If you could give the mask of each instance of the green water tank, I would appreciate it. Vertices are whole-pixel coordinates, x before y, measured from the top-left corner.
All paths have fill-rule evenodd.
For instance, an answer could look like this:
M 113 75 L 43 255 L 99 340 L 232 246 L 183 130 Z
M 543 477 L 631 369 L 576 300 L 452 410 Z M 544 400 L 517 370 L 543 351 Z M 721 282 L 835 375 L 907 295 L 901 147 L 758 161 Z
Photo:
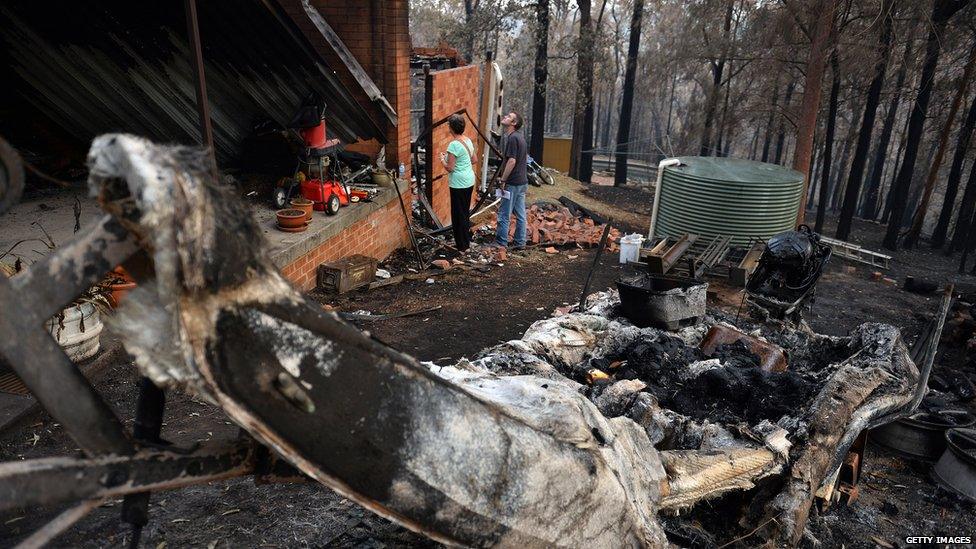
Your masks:
M 794 228 L 803 189 L 803 176 L 800 172 L 778 165 L 734 158 L 704 157 L 679 157 L 680 164 L 663 168 L 654 236 L 677 236 L 688 232 L 707 237 L 719 235 L 731 235 L 733 245 L 745 245 L 755 238 L 767 239 L 773 235 Z

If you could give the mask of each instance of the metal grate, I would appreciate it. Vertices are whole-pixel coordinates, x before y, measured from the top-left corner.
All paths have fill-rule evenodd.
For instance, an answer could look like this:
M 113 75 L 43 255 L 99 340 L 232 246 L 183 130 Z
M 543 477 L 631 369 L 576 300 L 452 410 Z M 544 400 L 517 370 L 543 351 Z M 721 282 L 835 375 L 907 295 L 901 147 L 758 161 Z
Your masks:
M 8 371 L 9 372 L 0 373 L 0 393 L 19 395 L 26 395 L 31 394 L 29 390 L 15 373 Z

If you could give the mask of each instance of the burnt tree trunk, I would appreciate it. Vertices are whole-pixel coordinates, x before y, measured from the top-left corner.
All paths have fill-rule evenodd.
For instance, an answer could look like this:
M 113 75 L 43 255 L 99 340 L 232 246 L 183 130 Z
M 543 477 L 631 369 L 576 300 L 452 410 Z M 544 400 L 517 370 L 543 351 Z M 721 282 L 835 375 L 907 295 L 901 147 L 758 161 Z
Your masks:
M 938 147 L 930 166 L 921 199 L 909 230 L 904 242 L 905 248 L 912 248 L 919 240 L 931 197 L 938 175 L 948 142 L 955 117 L 965 96 L 976 62 L 976 45 L 973 45 L 959 87 L 952 101 L 946 121 L 939 135 Z
M 861 208 L 861 217 L 867 219 L 877 219 L 879 211 L 879 197 L 882 179 L 890 142 L 897 115 L 902 90 L 905 82 L 907 67 L 911 57 L 912 43 L 910 39 L 905 48 L 904 55 L 897 74 L 893 97 L 887 113 L 877 147 L 874 156 L 870 170 L 869 182 L 865 198 Z
M 708 156 L 713 152 L 712 141 L 713 128 L 721 92 L 723 74 L 728 54 L 728 43 L 730 38 L 734 4 L 734 0 L 728 0 L 726 8 L 723 30 L 723 43 L 721 47 L 721 52 L 718 58 L 710 60 L 710 67 L 712 75 L 712 83 L 705 108 L 705 115 L 702 133 L 700 152 L 700 156 Z
M 886 224 L 890 217 L 892 204 L 893 192 L 898 175 L 898 170 L 905 150 L 907 139 L 907 130 L 910 119 L 909 115 L 906 119 L 899 143 L 895 161 L 892 167 L 892 172 L 889 173 L 890 179 L 885 197 L 884 208 L 882 222 Z
M 933 7 L 930 30 L 927 41 L 926 52 L 920 80 L 920 89 L 910 116 L 905 155 L 892 191 L 891 213 L 883 244 L 884 248 L 894 251 L 898 250 L 898 240 L 907 203 L 909 189 L 914 171 L 928 107 L 934 82 L 934 78 L 939 59 L 941 36 L 950 18 L 958 11 L 967 5 L 970 0 L 936 0 Z
M 856 131 L 857 127 L 855 123 L 856 113 L 860 111 L 860 105 L 851 105 L 851 122 L 849 125 L 844 139 L 840 157 L 831 178 L 831 188 L 830 205 L 831 211 L 836 211 L 839 209 L 840 199 L 844 186 L 844 175 L 847 171 L 848 164 L 853 143 L 856 137 Z
M 633 104 L 634 88 L 637 66 L 644 0 L 635 0 L 630 28 L 628 51 L 626 63 L 619 122 L 616 143 L 617 155 L 615 169 L 614 186 L 625 185 L 627 178 L 627 163 L 629 156 L 630 129 Z
M 671 88 L 670 91 L 668 105 L 668 110 L 666 128 L 666 135 L 670 136 L 670 132 L 672 125 L 673 112 L 675 92 L 677 77 L 676 71 L 672 76 Z
M 593 55 L 594 31 L 592 24 L 590 0 L 578 0 L 580 14 L 579 39 L 577 55 L 577 77 L 578 83 L 574 105 L 571 152 L 569 176 L 582 181 L 588 180 L 587 173 L 591 174 L 591 163 L 589 163 L 590 169 L 586 169 L 584 158 L 591 158 L 589 153 L 584 155 L 583 151 L 588 151 L 592 146 L 592 129 L 593 113 L 592 109 L 593 83 Z
M 599 144 L 601 148 L 608 149 L 610 145 L 610 130 L 612 123 L 612 113 L 614 109 L 614 104 L 616 99 L 615 94 L 615 86 L 611 84 L 608 91 L 608 97 L 601 114 L 602 120 L 600 124 L 599 139 Z M 612 157 L 613 151 L 609 151 Z
M 795 88 L 795 82 L 791 81 L 787 86 L 784 98 L 783 108 L 784 114 L 780 118 L 777 132 L 776 145 L 773 163 L 778 164 L 781 162 L 784 148 L 786 132 L 786 118 L 785 113 L 789 108 L 793 92 Z
M 726 80 L 726 89 L 724 97 L 721 118 L 718 131 L 716 145 L 716 156 L 720 156 L 727 157 L 728 155 L 731 139 L 727 134 L 728 130 L 728 114 L 731 89 L 731 78 Z
M 751 141 L 750 151 L 749 158 L 751 160 L 756 160 L 756 157 L 759 139 L 759 129 L 757 128 L 753 133 L 753 137 Z
M 973 216 L 976 209 L 976 162 L 974 162 L 970 170 L 969 176 L 961 202 L 956 225 L 948 252 L 960 251 L 964 249 L 970 239 L 968 237 L 971 230 Z
M 875 73 L 869 88 L 860 131 L 852 163 L 836 233 L 836 239 L 845 240 L 849 238 L 851 226 L 861 188 L 864 169 L 869 151 L 871 138 L 884 80 L 889 52 L 891 47 L 892 21 L 890 14 L 886 14 L 881 33 L 878 53 L 879 57 L 875 67 Z
M 803 94 L 797 126 L 796 145 L 792 167 L 803 175 L 803 189 L 797 215 L 797 224 L 803 224 L 806 206 L 804 201 L 809 181 L 809 174 L 813 148 L 813 143 L 821 97 L 823 76 L 834 25 L 835 0 L 822 0 L 819 4 L 819 11 L 812 39 L 811 49 L 806 68 Z
M 538 0 L 536 7 L 536 52 L 534 68 L 534 78 L 531 119 L 532 130 L 529 147 L 529 154 L 541 163 L 543 158 L 546 110 L 546 101 L 548 70 L 548 38 L 550 18 L 549 9 L 549 0 Z
M 767 118 L 765 126 L 765 132 L 762 149 L 761 162 L 768 162 L 770 150 L 772 139 L 772 130 L 774 122 L 774 118 L 778 104 L 779 96 L 778 82 L 775 88 L 774 86 L 774 91 L 770 109 Z
M 934 248 L 940 248 L 945 244 L 952 215 L 959 189 L 965 159 L 969 146 L 973 130 L 976 125 L 976 96 L 970 104 L 966 118 L 957 138 L 957 143 L 947 180 L 945 196 L 937 225 L 933 233 L 931 243 Z
M 465 24 L 464 52 L 466 59 L 469 63 L 473 62 L 474 54 L 475 31 L 472 29 L 474 17 L 478 7 L 479 0 L 464 0 Z
M 832 160 L 832 152 L 834 136 L 836 125 L 836 119 L 840 85 L 839 65 L 835 51 L 831 56 L 830 61 L 833 79 L 830 94 L 826 130 L 824 141 L 824 147 L 817 214 L 815 224 L 815 232 L 821 233 L 823 229 L 829 195 L 829 185 Z
M 806 203 L 808 209 L 812 209 L 816 204 L 820 186 L 818 184 L 822 167 L 824 150 L 823 143 L 823 135 L 819 128 L 814 142 L 814 159 L 811 167 L 810 178 L 811 182 L 807 196 Z

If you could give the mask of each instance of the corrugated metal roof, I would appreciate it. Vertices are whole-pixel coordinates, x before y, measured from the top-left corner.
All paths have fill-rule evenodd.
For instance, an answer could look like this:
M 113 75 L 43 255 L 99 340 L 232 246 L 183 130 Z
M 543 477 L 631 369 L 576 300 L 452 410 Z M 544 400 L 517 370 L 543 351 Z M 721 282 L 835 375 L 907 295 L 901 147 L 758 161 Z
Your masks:
M 1 82 L 62 127 L 67 133 L 86 142 L 99 133 L 123 131 L 143 135 L 158 141 L 196 143 L 199 137 L 198 118 L 182 2 L 135 2 L 46 0 L 42 2 L 16 2 L 0 6 L 0 43 L 4 50 Z M 200 29 L 217 156 L 220 163 L 235 163 L 242 143 L 255 123 L 268 118 L 285 126 L 304 97 L 314 89 L 327 99 L 329 131 L 346 141 L 373 138 L 385 143 L 385 134 L 367 109 L 344 87 L 337 76 L 286 21 L 259 0 L 242 0 L 231 3 L 199 2 Z

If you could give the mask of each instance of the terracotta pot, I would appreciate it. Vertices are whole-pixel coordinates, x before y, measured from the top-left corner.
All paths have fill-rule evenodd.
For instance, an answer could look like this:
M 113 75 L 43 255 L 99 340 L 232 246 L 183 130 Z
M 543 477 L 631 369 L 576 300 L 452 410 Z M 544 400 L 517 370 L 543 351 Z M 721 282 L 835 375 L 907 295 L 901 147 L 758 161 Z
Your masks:
M 113 284 L 106 286 L 109 291 L 108 299 L 112 308 L 117 308 L 120 302 L 126 294 L 138 285 L 134 282 L 127 282 L 120 284 Z
M 113 273 L 127 282 L 136 282 L 129 274 L 124 267 L 120 265 L 112 270 L 112 274 Z
M 310 200 L 305 198 L 295 198 L 290 200 L 290 205 L 292 208 L 301 210 L 306 212 L 306 220 L 311 221 L 314 202 Z
M 307 222 L 305 210 L 291 208 L 293 209 L 288 209 L 278 210 L 276 213 L 278 227 L 284 229 L 295 229 L 304 228 Z

